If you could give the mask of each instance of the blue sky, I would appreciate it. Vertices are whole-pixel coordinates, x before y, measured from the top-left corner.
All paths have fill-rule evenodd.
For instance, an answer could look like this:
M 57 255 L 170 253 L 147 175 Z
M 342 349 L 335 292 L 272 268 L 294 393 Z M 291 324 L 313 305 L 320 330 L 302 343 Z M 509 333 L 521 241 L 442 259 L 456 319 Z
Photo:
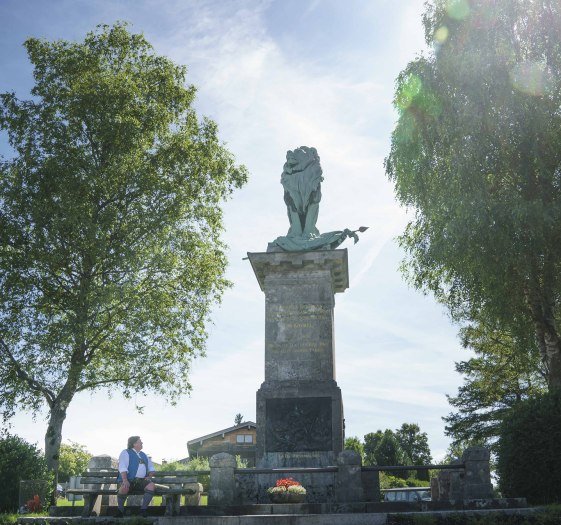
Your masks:
M 441 459 L 448 445 L 441 417 L 450 411 L 445 394 L 455 394 L 461 379 L 454 371 L 454 362 L 468 357 L 443 309 L 428 297 L 408 288 L 397 269 L 402 256 L 394 240 L 408 222 L 407 211 L 398 206 L 383 168 L 396 115 L 391 105 L 396 74 L 425 47 L 421 21 L 423 0 L 215 0 L 103 1 L 99 0 L 0 0 L 0 92 L 12 90 L 25 99 L 32 84 L 31 69 L 21 43 L 28 37 L 80 39 L 98 24 L 124 20 L 130 22 L 132 31 L 143 32 L 158 52 L 188 66 L 188 82 L 198 87 L 197 110 L 218 122 L 221 138 L 250 173 L 250 181 L 225 207 L 225 239 L 230 248 L 228 276 L 236 285 L 225 294 L 222 306 L 215 311 L 205 358 L 194 360 L 191 375 L 193 393 L 173 408 L 159 397 L 136 398 L 136 403 L 145 407 L 142 416 L 116 393 L 110 400 L 105 393 L 81 394 L 72 402 L 64 428 L 64 438 L 85 444 L 92 453 L 117 455 L 129 435 L 141 434 L 147 451 L 158 461 L 186 457 L 186 441 L 232 425 L 235 414 L 241 412 L 247 420 L 255 420 L 255 393 L 264 379 L 264 299 L 248 262 L 242 260 L 248 252 L 266 251 L 267 243 L 288 230 L 280 180 L 286 150 L 302 145 L 317 147 L 324 173 L 318 228 L 323 231 L 370 226 L 357 245 L 345 244 L 349 251 L 350 289 L 336 296 L 335 331 L 337 381 L 343 392 L 347 436 L 361 436 L 379 429 L 399 427 L 403 422 L 416 422 L 427 433 L 434 458 Z M 14 420 L 12 431 L 42 446 L 46 423 L 40 416 L 34 423 L 29 414 L 19 413 Z M 0 154 L 8 154 L 4 137 L 0 137 Z

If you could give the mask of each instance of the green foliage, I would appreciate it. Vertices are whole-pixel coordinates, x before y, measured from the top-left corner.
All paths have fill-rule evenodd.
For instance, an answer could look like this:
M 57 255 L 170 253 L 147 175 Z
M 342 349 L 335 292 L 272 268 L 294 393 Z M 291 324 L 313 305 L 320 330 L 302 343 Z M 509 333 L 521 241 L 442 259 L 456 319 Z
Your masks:
M 69 444 L 62 443 L 60 448 L 59 461 L 58 482 L 67 482 L 71 476 L 77 476 L 86 470 L 88 463 L 92 456 L 86 449 L 85 446 L 69 440 Z
M 0 525 L 15 525 L 17 524 L 18 514 L 14 513 L 1 513 L 0 511 Z
M 375 452 L 375 457 L 377 464 L 381 466 L 386 465 L 405 465 L 410 463 L 410 458 L 406 455 L 394 433 L 388 429 L 384 433 L 377 446 Z M 396 476 L 407 478 L 410 474 L 406 471 L 397 471 Z
M 203 457 L 193 457 L 187 464 L 187 470 L 195 471 L 210 470 L 209 458 Z M 198 475 L 198 480 L 203 486 L 203 491 L 208 492 L 210 488 L 210 475 Z
M 416 465 L 426 465 L 431 463 L 432 459 L 428 442 L 428 437 L 426 433 L 420 431 L 419 424 L 403 423 L 401 427 L 394 432 L 401 447 L 408 458 Z
M 82 42 L 27 40 L 25 46 L 34 69 L 33 99 L 21 101 L 12 93 L 0 94 L 0 130 L 6 132 L 15 157 L 0 163 L 0 409 L 6 419 L 18 408 L 36 411 L 46 404 L 51 414 L 44 447 L 49 465 L 56 469 L 63 423 L 69 403 L 77 392 L 102 389 L 120 392 L 127 398 L 152 391 L 173 402 L 190 390 L 189 373 L 192 358 L 204 354 L 210 312 L 229 284 L 224 277 L 226 261 L 222 240 L 222 202 L 246 181 L 246 168 L 236 166 L 231 154 L 220 143 L 215 122 L 198 118 L 193 107 L 195 87 L 185 85 L 186 68 L 158 55 L 141 34 L 130 34 L 124 24 L 100 26 Z
M 240 425 L 243 421 L 243 416 L 241 413 L 237 413 L 234 420 L 235 425 Z
M 398 77 L 394 104 L 400 114 L 385 167 L 401 204 L 415 209 L 415 216 L 400 240 L 407 253 L 406 268 L 412 284 L 433 294 L 447 306 L 454 319 L 471 322 L 484 318 L 515 339 L 533 337 L 542 357 L 550 387 L 561 386 L 561 333 L 558 327 L 561 314 L 561 185 L 558 178 L 561 165 L 561 90 L 557 89 L 561 72 L 561 4 L 556 0 L 529 2 L 525 0 L 475 0 L 465 1 L 431 0 L 424 15 L 425 37 L 433 51 L 412 61 Z M 526 352 L 531 349 L 516 345 L 515 351 Z
M 179 461 L 170 461 L 155 466 L 156 471 L 179 471 L 188 470 L 188 463 L 184 463 Z
M 384 431 L 379 430 L 374 433 L 370 433 L 364 436 L 364 465 L 426 465 L 432 462 L 431 454 L 426 433 L 421 433 L 419 425 L 412 423 L 405 423 L 395 431 L 388 429 Z M 407 479 L 411 473 L 407 471 L 396 471 L 389 473 L 403 479 Z M 417 478 L 428 480 L 428 473 L 424 471 L 418 471 Z
M 502 424 L 498 448 L 498 462 L 497 467 L 499 475 L 501 492 L 507 497 L 526 497 L 530 504 L 561 503 L 561 456 L 558 451 L 561 440 L 561 390 L 557 389 L 540 396 L 520 403 L 511 411 Z
M 404 488 L 408 486 L 406 480 L 400 477 L 394 476 L 389 474 L 385 472 L 379 472 L 380 487 L 381 489 L 398 488 Z
M 396 430 L 395 435 L 406 457 L 410 459 L 412 465 L 427 465 L 432 463 L 432 459 L 428 442 L 428 437 L 426 433 L 420 431 L 419 424 L 403 423 L 400 429 Z M 428 471 L 418 471 L 417 477 L 428 482 Z
M 364 449 L 364 445 L 358 437 L 354 437 L 345 438 L 344 447 L 345 450 L 352 450 L 358 453 L 362 459 L 363 464 L 364 463 L 365 455 Z
M 236 468 L 248 468 L 248 460 L 244 458 L 243 459 L 240 455 L 236 455 L 235 457 L 236 461 Z
M 456 370 L 464 376 L 464 384 L 459 388 L 457 396 L 448 398 L 449 403 L 458 411 L 443 418 L 446 423 L 446 434 L 452 437 L 454 446 L 464 443 L 483 445 L 495 452 L 500 425 L 506 414 L 519 402 L 542 393 L 547 387 L 545 378 L 546 374 L 533 337 L 517 338 L 506 332 L 483 321 L 462 328 L 462 338 L 463 346 L 475 351 L 475 357 L 456 364 Z
M 409 477 L 405 479 L 401 477 L 394 476 L 385 472 L 380 472 L 379 478 L 380 480 L 380 488 L 383 489 L 396 488 L 419 487 L 426 487 L 430 486 L 430 482 L 426 480 L 419 479 L 414 477 Z
M 384 434 L 380 429 L 374 433 L 369 433 L 364 436 L 364 453 L 365 459 L 364 464 L 368 466 L 371 465 L 378 465 L 377 460 L 376 451 L 379 444 Z
M 168 462 L 156 467 L 156 470 L 161 471 L 206 471 L 210 470 L 209 458 L 203 457 L 193 457 L 186 463 L 184 463 L 177 461 Z M 197 476 L 199 482 L 203 484 L 203 488 L 205 492 L 208 492 L 210 484 L 210 475 L 203 474 Z M 236 456 L 238 468 L 245 468 L 245 466 L 240 467 L 243 463 L 240 457 Z
M 19 488 L 21 480 L 51 480 L 51 475 L 48 470 L 44 456 L 38 448 L 18 436 L 5 434 L 0 439 L 0 478 L 3 484 L 0 493 L 0 512 L 12 512 L 17 511 L 19 502 Z

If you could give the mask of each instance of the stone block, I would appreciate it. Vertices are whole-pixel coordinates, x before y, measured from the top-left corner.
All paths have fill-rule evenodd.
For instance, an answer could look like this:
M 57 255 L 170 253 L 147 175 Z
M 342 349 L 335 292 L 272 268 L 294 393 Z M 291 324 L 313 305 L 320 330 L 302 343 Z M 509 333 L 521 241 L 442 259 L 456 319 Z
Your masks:
M 381 499 L 379 473 L 378 471 L 362 471 L 361 476 L 363 491 L 363 501 L 370 502 L 378 504 Z
M 465 472 L 463 481 L 464 485 L 464 499 L 470 499 L 493 498 L 493 488 L 491 483 L 489 462 L 490 458 L 490 451 L 483 447 L 471 447 L 465 450 L 462 457 L 465 467 Z
M 185 505 L 190 506 L 196 506 L 200 505 L 201 495 L 203 491 L 203 484 L 196 482 L 189 483 L 185 483 L 182 488 L 191 489 L 193 493 L 185 495 Z
M 356 452 L 352 450 L 344 450 L 337 456 L 337 464 L 338 470 L 335 490 L 336 500 L 341 503 L 347 503 L 363 501 L 362 472 L 362 461 L 360 455 Z
M 208 501 L 208 505 L 230 505 L 234 504 L 235 496 L 235 485 L 234 470 L 236 466 L 236 461 L 234 456 L 226 453 L 220 453 L 211 457 L 209 461 L 210 469 L 210 487 Z

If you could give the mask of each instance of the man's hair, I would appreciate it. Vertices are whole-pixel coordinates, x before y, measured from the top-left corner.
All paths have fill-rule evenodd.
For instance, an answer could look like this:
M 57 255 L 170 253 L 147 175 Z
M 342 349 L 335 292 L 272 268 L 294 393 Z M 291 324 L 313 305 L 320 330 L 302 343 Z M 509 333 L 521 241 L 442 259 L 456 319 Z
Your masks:
M 127 443 L 127 447 L 128 449 L 132 449 L 134 445 L 140 438 L 140 436 L 131 436 L 130 438 L 129 436 Z

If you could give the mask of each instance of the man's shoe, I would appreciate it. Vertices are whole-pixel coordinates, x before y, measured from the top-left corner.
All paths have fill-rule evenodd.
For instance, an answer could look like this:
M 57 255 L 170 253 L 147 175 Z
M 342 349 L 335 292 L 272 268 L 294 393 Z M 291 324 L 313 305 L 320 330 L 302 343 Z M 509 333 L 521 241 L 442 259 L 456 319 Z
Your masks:
M 141 509 L 140 512 L 141 517 L 146 518 L 147 518 L 148 515 L 147 510 L 148 509 Z
M 119 508 L 116 512 L 115 517 L 118 518 L 123 518 L 124 516 L 124 514 Z

